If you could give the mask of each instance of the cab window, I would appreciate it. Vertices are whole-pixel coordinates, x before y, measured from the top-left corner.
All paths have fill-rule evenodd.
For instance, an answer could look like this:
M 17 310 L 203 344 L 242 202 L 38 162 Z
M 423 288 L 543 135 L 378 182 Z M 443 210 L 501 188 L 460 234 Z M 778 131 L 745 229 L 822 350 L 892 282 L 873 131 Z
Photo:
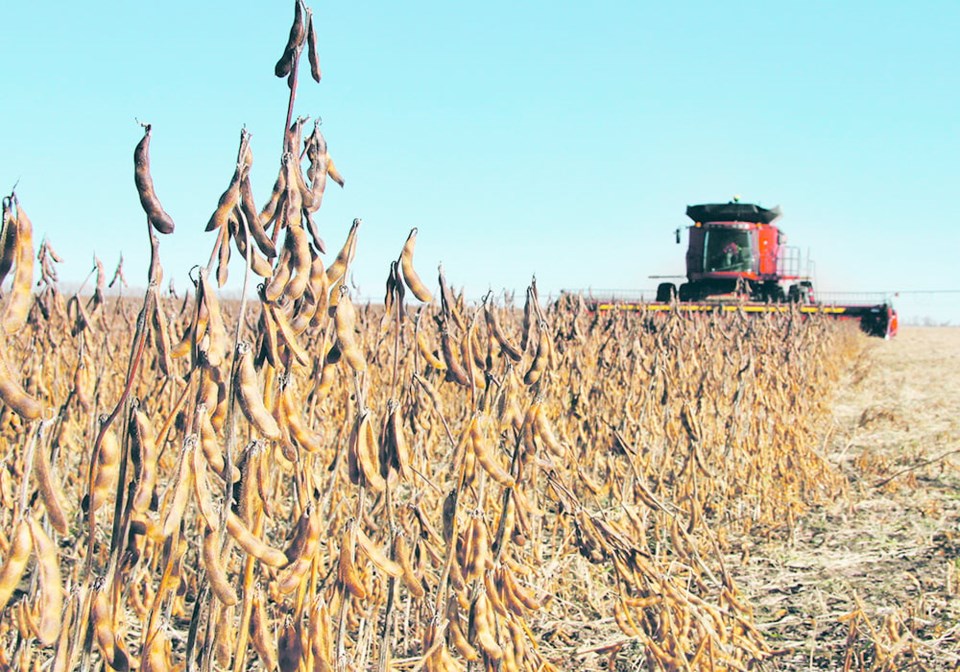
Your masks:
M 747 272 L 753 270 L 753 257 L 751 253 L 750 232 L 742 230 L 712 229 L 707 231 L 704 249 L 704 267 L 707 272 Z

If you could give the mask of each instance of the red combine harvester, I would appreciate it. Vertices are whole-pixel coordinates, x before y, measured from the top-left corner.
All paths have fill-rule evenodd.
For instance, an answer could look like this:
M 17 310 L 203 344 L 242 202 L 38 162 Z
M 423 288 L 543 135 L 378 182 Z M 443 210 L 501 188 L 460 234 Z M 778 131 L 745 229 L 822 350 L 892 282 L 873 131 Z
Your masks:
M 615 309 L 626 310 L 704 312 L 742 311 L 754 314 L 796 310 L 803 314 L 820 314 L 842 319 L 858 320 L 862 330 L 871 335 L 889 338 L 897 333 L 897 314 L 890 302 L 838 305 L 818 302 L 809 275 L 800 275 L 800 250 L 786 246 L 786 235 L 775 223 L 782 214 L 778 207 L 769 209 L 736 200 L 726 204 L 707 204 L 688 206 L 685 214 L 695 223 L 688 227 L 689 242 L 686 254 L 686 281 L 678 286 L 666 281 L 658 285 L 655 302 L 593 299 L 587 302 L 593 310 L 602 311 Z M 676 230 L 676 239 L 680 243 L 680 229 Z

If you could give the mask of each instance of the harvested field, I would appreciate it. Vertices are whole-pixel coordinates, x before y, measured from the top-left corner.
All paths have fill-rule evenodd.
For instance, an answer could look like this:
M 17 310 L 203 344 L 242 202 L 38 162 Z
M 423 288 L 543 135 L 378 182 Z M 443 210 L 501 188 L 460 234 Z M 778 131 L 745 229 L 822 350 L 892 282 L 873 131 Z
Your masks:
M 833 422 L 829 434 L 830 458 L 850 483 L 848 495 L 808 514 L 787 541 L 753 545 L 750 561 L 738 566 L 738 574 L 757 609 L 756 616 L 765 635 L 796 650 L 789 658 L 780 661 L 781 669 L 915 669 L 956 669 L 960 663 L 960 390 L 960 329 L 945 327 L 908 327 L 892 342 L 865 341 L 863 351 L 843 377 L 833 404 Z

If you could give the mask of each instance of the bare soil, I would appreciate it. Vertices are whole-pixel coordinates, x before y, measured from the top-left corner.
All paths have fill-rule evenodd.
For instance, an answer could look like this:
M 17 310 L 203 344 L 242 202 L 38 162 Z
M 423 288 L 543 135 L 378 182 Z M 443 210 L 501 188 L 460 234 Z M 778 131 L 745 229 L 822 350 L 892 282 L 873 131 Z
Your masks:
M 905 327 L 894 341 L 865 340 L 860 354 L 846 375 L 834 401 L 833 425 L 826 429 L 824 446 L 831 460 L 848 477 L 848 495 L 803 517 L 787 540 L 759 541 L 743 556 L 729 559 L 740 585 L 756 609 L 755 619 L 772 644 L 787 650 L 767 669 L 792 670 L 960 670 L 960 328 L 950 327 Z

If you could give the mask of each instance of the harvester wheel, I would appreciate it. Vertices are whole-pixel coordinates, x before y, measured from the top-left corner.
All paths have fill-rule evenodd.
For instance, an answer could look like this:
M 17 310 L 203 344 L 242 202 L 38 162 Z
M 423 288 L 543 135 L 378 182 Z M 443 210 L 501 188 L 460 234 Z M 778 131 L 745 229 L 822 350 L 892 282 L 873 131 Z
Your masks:
M 697 301 L 699 297 L 695 286 L 690 283 L 683 283 L 679 286 L 678 297 L 681 302 Z
M 677 291 L 676 286 L 672 283 L 660 283 L 657 288 L 656 297 L 656 302 L 668 303 L 673 301 L 677 295 Z
M 771 283 L 764 283 L 762 290 L 763 298 L 771 303 L 781 303 L 785 301 L 786 297 L 783 289 L 780 285 Z

